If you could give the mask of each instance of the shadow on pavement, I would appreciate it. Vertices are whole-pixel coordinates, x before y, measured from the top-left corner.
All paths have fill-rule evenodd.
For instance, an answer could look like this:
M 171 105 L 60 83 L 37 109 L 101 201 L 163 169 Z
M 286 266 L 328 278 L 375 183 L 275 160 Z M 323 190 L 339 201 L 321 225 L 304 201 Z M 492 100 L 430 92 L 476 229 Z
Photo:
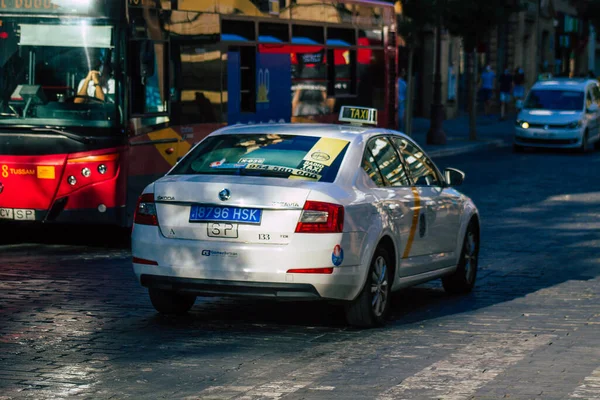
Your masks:
M 87 246 L 105 248 L 128 248 L 130 245 L 130 229 L 121 228 L 113 226 L 91 225 L 67 225 L 45 224 L 24 224 L 4 223 L 0 224 L 0 246 L 5 245 L 35 244 L 56 245 Z

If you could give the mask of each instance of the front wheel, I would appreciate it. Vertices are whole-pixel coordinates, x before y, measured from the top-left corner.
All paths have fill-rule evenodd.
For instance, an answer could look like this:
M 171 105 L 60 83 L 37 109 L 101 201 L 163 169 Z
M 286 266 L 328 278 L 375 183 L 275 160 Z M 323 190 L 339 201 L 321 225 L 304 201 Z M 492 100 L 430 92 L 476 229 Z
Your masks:
M 524 147 L 515 143 L 514 145 L 513 143 L 513 152 L 517 153 L 521 153 L 524 152 Z
M 479 229 L 476 222 L 471 221 L 466 231 L 460 256 L 458 263 L 457 268 L 453 274 L 446 277 L 442 278 L 442 283 L 446 292 L 454 294 L 467 293 L 471 291 L 475 284 L 478 266 L 479 240 Z
M 387 316 L 389 309 L 391 287 L 390 276 L 389 272 L 391 267 L 390 258 L 386 250 L 380 247 L 376 250 L 373 258 L 371 262 L 365 285 L 357 298 L 346 307 L 346 319 L 349 324 L 358 327 L 371 327 L 383 325 Z
M 160 289 L 154 289 L 152 288 L 148 290 L 153 307 L 160 313 L 181 315 L 187 313 L 192 307 L 196 299 L 196 296 L 190 295 L 185 295 L 172 291 Z

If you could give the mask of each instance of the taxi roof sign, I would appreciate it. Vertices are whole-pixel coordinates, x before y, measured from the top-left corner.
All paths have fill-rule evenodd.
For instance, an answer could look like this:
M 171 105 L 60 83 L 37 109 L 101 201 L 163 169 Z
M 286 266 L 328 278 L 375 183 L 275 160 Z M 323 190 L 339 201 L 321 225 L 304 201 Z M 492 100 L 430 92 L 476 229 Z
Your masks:
M 348 122 L 352 124 L 364 125 L 377 125 L 377 109 L 373 108 L 360 107 L 354 106 L 342 106 L 340 111 L 339 120 L 341 122 Z

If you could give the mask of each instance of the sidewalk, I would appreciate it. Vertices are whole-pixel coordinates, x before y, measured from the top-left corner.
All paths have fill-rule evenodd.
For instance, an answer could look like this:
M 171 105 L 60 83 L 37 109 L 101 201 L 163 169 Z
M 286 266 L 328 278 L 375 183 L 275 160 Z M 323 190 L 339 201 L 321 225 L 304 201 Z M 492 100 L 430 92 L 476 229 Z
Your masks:
M 477 141 L 469 141 L 469 119 L 468 115 L 462 115 L 456 118 L 444 121 L 443 126 L 447 141 L 446 145 L 426 145 L 426 139 L 430 124 L 430 120 L 423 118 L 414 118 L 412 137 L 431 157 L 437 157 L 454 155 L 489 149 L 497 147 L 503 147 L 511 145 L 514 132 L 514 116 L 504 121 L 499 121 L 499 115 L 477 116 Z

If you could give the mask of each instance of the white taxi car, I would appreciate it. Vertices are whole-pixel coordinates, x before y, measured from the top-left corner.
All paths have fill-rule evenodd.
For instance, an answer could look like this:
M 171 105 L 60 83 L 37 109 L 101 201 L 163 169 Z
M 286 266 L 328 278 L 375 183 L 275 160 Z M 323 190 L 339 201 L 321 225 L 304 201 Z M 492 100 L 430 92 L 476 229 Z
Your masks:
M 532 87 L 517 117 L 513 147 L 515 151 L 520 151 L 525 147 L 576 148 L 584 152 L 600 147 L 600 90 L 597 79 L 557 78 L 538 82 Z
M 464 173 L 448 168 L 443 175 L 423 151 L 408 137 L 398 132 L 372 127 L 377 119 L 376 110 L 356 107 L 343 107 L 339 119 L 355 125 L 282 124 L 229 126 L 214 132 L 194 147 L 167 175 L 148 186 L 138 201 L 132 235 L 133 268 L 141 284 L 148 288 L 152 304 L 161 313 L 185 313 L 193 306 L 196 296 L 247 296 L 291 300 L 331 300 L 344 302 L 348 323 L 366 327 L 383 324 L 389 308 L 391 291 L 442 277 L 444 289 L 452 293 L 468 292 L 474 287 L 477 271 L 480 224 L 477 208 L 470 199 L 452 188 L 463 181 Z

